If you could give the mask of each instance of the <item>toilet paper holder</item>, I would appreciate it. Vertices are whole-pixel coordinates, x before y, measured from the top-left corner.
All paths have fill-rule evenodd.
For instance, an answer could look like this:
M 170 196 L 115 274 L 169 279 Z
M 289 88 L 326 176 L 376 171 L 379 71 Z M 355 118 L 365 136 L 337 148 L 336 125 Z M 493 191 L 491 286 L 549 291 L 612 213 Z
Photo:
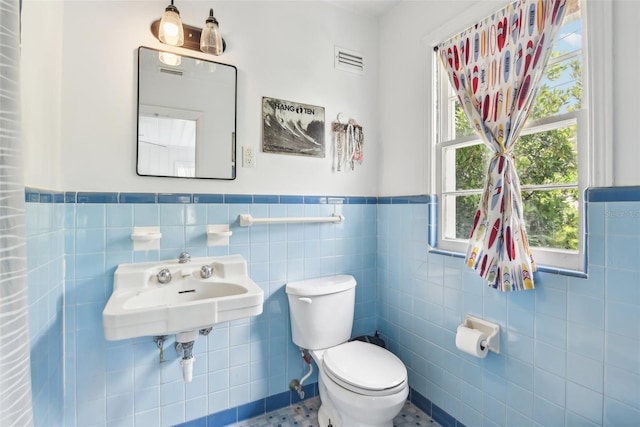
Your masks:
M 500 327 L 499 325 L 474 316 L 466 314 L 463 322 L 460 326 L 466 327 L 472 329 L 478 330 L 487 336 L 486 343 L 489 350 L 499 354 L 500 352 Z

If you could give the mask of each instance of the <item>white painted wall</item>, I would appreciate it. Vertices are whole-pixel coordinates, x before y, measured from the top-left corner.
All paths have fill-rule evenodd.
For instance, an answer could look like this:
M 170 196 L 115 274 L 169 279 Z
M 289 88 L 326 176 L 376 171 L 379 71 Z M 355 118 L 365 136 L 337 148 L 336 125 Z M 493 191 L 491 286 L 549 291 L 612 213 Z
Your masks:
M 57 3 L 25 0 L 23 4 L 21 26 L 21 66 L 22 130 L 23 152 L 26 186 L 57 190 L 62 188 L 61 158 L 61 106 L 62 92 L 61 87 L 63 42 L 61 28 L 64 23 L 63 10 Z
M 61 37 L 63 48 L 47 54 L 48 43 L 31 46 L 23 61 L 23 68 L 39 71 L 25 78 L 25 86 L 40 85 L 41 75 L 52 82 L 39 93 L 25 93 L 26 123 L 41 131 L 26 141 L 26 185 L 34 187 L 73 191 L 178 192 L 288 194 L 377 195 L 377 101 L 378 27 L 376 19 L 321 1 L 290 2 L 260 1 L 217 1 L 213 4 L 197 1 L 181 0 L 178 5 L 184 23 L 201 26 L 213 5 L 229 50 L 218 60 L 238 67 L 238 147 L 251 146 L 257 150 L 255 169 L 239 168 L 236 181 L 194 180 L 138 177 L 135 172 L 137 46 L 163 47 L 150 33 L 150 24 L 162 14 L 167 1 L 46 1 L 26 0 L 23 17 L 27 39 Z M 325 107 L 327 157 L 322 159 L 261 153 L 261 98 L 267 96 Z M 331 173 L 330 123 L 340 111 L 353 116 L 364 126 L 366 138 L 365 163 L 353 173 Z M 333 69 L 334 44 L 362 52 L 366 57 L 367 71 L 363 76 Z M 49 147 L 49 134 L 56 130 L 55 123 L 42 125 L 30 109 L 42 99 L 46 100 L 46 110 L 61 115 L 59 122 L 60 148 Z M 36 35 L 43 14 L 36 9 L 44 4 L 62 18 L 58 26 L 44 35 Z M 59 163 L 59 169 L 41 170 L 41 162 Z M 49 67 L 60 63 L 59 75 L 47 74 Z M 42 160 L 38 158 L 43 147 L 52 152 Z
M 430 107 L 427 103 L 429 65 L 424 37 L 442 27 L 455 15 L 479 4 L 474 1 L 404 1 L 391 8 L 378 23 L 376 19 L 335 6 L 335 2 L 219 1 L 214 6 L 230 49 L 219 59 L 239 67 L 238 110 L 238 146 L 248 145 L 258 149 L 256 169 L 238 169 L 238 179 L 228 182 L 137 177 L 135 171 L 136 48 L 140 45 L 161 48 L 147 28 L 166 6 L 163 1 L 117 1 L 65 2 L 26 0 L 23 5 L 23 94 L 26 186 L 70 191 L 118 191 L 382 195 L 429 194 L 426 137 Z M 352 174 L 331 174 L 331 158 L 323 160 L 261 153 L 261 96 L 277 97 L 326 107 L 327 144 L 331 143 L 328 125 L 340 110 L 357 118 L 366 130 L 365 164 Z M 640 66 L 635 44 L 640 38 L 640 29 L 634 21 L 640 10 L 640 2 L 615 0 L 613 10 L 614 63 L 613 68 L 614 124 L 613 146 L 615 186 L 640 184 L 640 145 L 636 140 L 637 108 L 632 107 L 640 97 L 640 86 L 635 83 L 635 69 Z M 364 52 L 368 72 L 365 77 L 333 70 L 332 62 L 334 44 Z M 183 0 L 179 8 L 185 22 L 198 25 L 209 6 L 201 2 Z M 44 45 L 39 29 L 45 27 Z M 115 27 L 119 33 L 106 38 Z
M 379 107 L 381 140 L 379 194 L 383 196 L 426 194 L 433 193 L 428 183 L 431 170 L 427 140 L 430 129 L 429 117 L 433 112 L 427 99 L 431 88 L 430 72 L 432 66 L 428 44 L 425 38 L 434 33 L 442 33 L 447 37 L 459 29 L 447 27 L 447 22 L 458 14 L 467 12 L 470 7 L 489 13 L 503 5 L 503 1 L 485 1 L 480 2 L 460 1 L 423 1 L 401 1 L 381 18 L 380 33 L 381 58 L 380 69 L 380 103 Z
M 614 61 L 613 68 L 613 83 L 614 117 L 613 124 L 614 186 L 640 185 L 640 143 L 638 139 L 638 103 L 640 99 L 640 86 L 637 81 L 640 64 L 640 57 L 632 52 L 638 52 L 638 43 L 640 39 L 640 27 L 636 18 L 640 15 L 640 1 L 613 1 L 613 37 L 614 41 L 613 54 Z
M 468 13 L 471 9 L 491 11 L 501 7 L 505 1 L 482 1 L 454 1 L 403 1 L 387 13 L 381 21 L 380 29 L 381 53 L 380 76 L 380 134 L 381 138 L 379 195 L 394 195 L 431 193 L 428 181 L 431 171 L 426 144 L 429 129 L 426 119 L 432 112 L 427 100 L 431 88 L 429 79 L 431 63 L 427 59 L 427 40 L 431 34 L 453 32 L 459 30 L 453 27 L 447 32 L 447 21 L 459 13 Z M 613 86 L 614 106 L 613 141 L 604 142 L 613 144 L 614 159 L 613 172 L 615 186 L 640 185 L 640 145 L 637 141 L 637 109 L 634 105 L 640 98 L 640 86 L 636 84 L 636 71 L 640 64 L 640 59 L 631 52 L 637 52 L 637 43 L 640 38 L 640 29 L 634 19 L 640 12 L 640 2 L 635 1 L 615 0 L 613 4 L 614 78 Z

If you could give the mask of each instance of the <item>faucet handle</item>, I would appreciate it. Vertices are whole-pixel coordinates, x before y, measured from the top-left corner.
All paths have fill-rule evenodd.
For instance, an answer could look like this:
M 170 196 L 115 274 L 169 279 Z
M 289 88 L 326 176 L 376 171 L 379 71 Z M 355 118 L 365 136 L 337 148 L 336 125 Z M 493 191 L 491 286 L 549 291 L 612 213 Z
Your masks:
M 202 266 L 200 270 L 200 274 L 203 279 L 206 279 L 212 276 L 213 272 L 213 270 L 212 266 L 206 264 Z
M 186 251 L 185 251 L 181 253 L 179 257 L 179 263 L 186 263 L 191 261 L 191 255 Z
M 166 284 L 170 282 L 172 278 L 172 276 L 170 270 L 166 268 L 164 268 L 157 273 L 156 278 L 157 276 L 157 281 L 161 284 Z

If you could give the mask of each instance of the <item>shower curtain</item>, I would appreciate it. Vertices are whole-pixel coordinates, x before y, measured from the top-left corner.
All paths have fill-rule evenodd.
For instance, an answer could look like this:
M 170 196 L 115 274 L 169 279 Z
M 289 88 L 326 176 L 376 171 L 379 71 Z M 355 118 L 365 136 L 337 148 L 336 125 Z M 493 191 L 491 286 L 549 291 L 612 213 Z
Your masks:
M 31 394 L 30 359 L 28 320 L 28 303 L 24 209 L 25 205 L 22 162 L 21 158 L 19 84 L 20 40 L 20 0 L 0 0 L 0 427 L 33 425 Z

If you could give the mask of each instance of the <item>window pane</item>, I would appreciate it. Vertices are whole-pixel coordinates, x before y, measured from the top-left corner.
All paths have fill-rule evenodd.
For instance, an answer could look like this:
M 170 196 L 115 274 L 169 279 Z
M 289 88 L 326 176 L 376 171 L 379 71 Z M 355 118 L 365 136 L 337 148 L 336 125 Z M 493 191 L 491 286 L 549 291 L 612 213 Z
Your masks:
M 544 77 L 540 84 L 535 102 L 529 117 L 530 120 L 553 116 L 579 110 L 582 104 L 582 81 L 581 77 L 582 69 L 582 55 L 568 57 L 558 62 L 550 64 L 546 67 Z
M 455 104 L 454 115 L 455 113 L 454 121 L 455 119 L 455 133 L 454 137 L 460 137 L 473 135 L 477 134 L 475 130 L 471 125 L 467 118 L 465 113 L 461 106 L 459 100 L 454 97 L 452 102 Z
M 443 238 L 454 239 L 468 239 L 472 228 L 473 222 L 480 200 L 480 195 L 478 194 L 461 196 L 449 195 L 444 196 L 443 202 L 447 208 L 453 210 L 455 204 L 455 209 L 457 221 L 456 222 L 455 231 L 445 232 Z
M 579 110 L 582 103 L 582 24 L 579 0 L 568 0 L 566 6 L 566 11 L 563 24 L 556 37 L 550 59 L 539 87 L 538 94 L 530 115 L 533 120 Z M 455 121 L 455 134 L 453 138 L 472 135 L 476 132 L 467 119 L 448 80 L 444 74 L 448 87 L 448 91 L 452 95 L 449 99 L 449 104 L 455 104 L 454 115 L 451 119 Z
M 577 129 L 575 124 L 564 127 L 522 136 L 518 140 L 514 149 L 518 172 L 522 185 L 569 184 L 576 184 L 578 175 L 577 162 L 576 133 Z M 483 188 L 488 166 L 492 153 L 483 143 L 470 146 L 455 148 L 456 190 L 466 190 Z
M 573 189 L 542 191 L 523 191 L 524 214 L 530 246 L 572 250 L 578 251 L 579 225 L 578 199 L 579 195 L 577 188 Z
M 583 58 L 581 54 L 582 44 L 582 25 L 580 13 L 580 4 L 578 0 L 569 0 L 566 5 L 567 9 L 562 27 L 560 28 L 555 40 L 553 50 L 540 85 L 535 103 L 529 119 L 536 119 L 578 110 L 582 107 L 582 64 Z
M 514 154 L 521 185 L 568 184 L 577 184 L 578 176 L 576 139 L 577 128 L 575 124 L 562 128 L 521 136 L 514 147 Z
M 560 53 L 564 54 L 570 52 L 577 51 L 582 49 L 582 27 L 580 5 L 580 0 L 568 0 L 566 3 L 566 10 L 562 25 L 556 37 L 552 54 Z
M 491 152 L 484 144 L 480 143 L 475 145 L 457 148 L 455 149 L 456 175 L 456 190 L 463 190 L 480 189 L 484 188 L 484 183 L 487 172 L 488 164 L 491 157 Z
M 570 250 L 578 250 L 579 223 L 578 218 L 578 189 L 564 189 L 562 190 L 536 191 L 523 191 L 523 197 L 525 220 L 530 246 Z M 444 238 L 468 239 L 472 228 L 474 217 L 480 201 L 480 195 L 467 195 L 463 196 L 445 195 L 443 201 L 446 206 L 453 208 L 455 203 L 456 221 L 455 235 L 446 232 Z

